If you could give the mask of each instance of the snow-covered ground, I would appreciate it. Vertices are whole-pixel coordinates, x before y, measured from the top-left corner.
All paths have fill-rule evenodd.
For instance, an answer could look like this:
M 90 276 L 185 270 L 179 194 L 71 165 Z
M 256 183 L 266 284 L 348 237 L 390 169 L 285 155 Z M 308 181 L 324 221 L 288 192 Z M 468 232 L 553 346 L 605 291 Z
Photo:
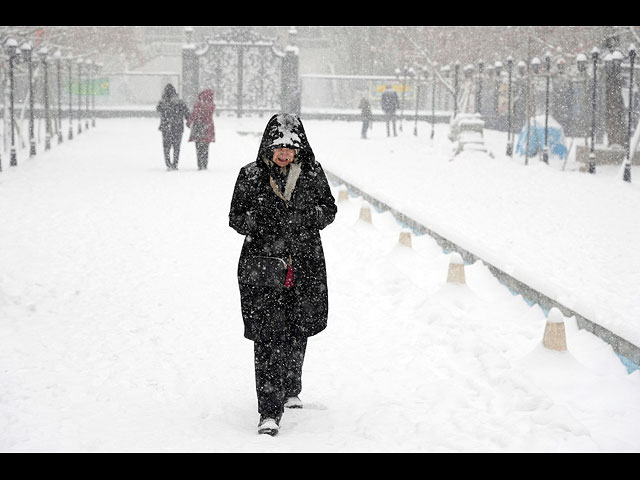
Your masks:
M 552 157 L 550 167 L 535 157 L 524 167 L 524 157 L 505 155 L 506 133 L 486 130 L 486 145 L 495 158 L 474 152 L 463 152 L 455 158 L 451 153 L 451 142 L 447 139 L 448 125 L 437 125 L 434 140 L 429 140 L 430 124 L 420 123 L 421 136 L 413 136 L 413 122 L 404 121 L 404 134 L 387 140 L 384 124 L 376 123 L 368 141 L 361 141 L 356 134 L 357 125 L 347 126 L 352 136 L 337 146 L 320 142 L 318 154 L 331 172 L 413 218 L 499 268 L 634 344 L 640 346 L 640 202 L 640 168 L 633 166 L 631 184 L 622 181 L 618 166 L 599 166 L 596 175 L 580 173 L 576 162 L 566 162 Z M 311 132 L 320 139 L 332 134 L 333 125 L 324 123 Z
M 640 451 L 640 371 L 629 374 L 610 347 L 566 318 L 568 353 L 551 352 L 540 346 L 547 318 L 541 310 L 506 291 L 480 262 L 466 267 L 467 286 L 446 284 L 448 258 L 430 237 L 413 237 L 412 249 L 397 245 L 401 229 L 389 213 L 373 213 L 373 226 L 357 220 L 362 202 L 354 197 L 339 205 L 338 217 L 322 234 L 329 277 L 330 313 L 328 330 L 310 340 L 304 369 L 303 410 L 285 412 L 278 437 L 258 436 L 252 343 L 243 338 L 235 270 L 243 238 L 228 227 L 227 213 L 238 168 L 254 159 L 266 118 L 219 118 L 208 172 L 197 172 L 193 145 L 184 141 L 180 171 L 165 172 L 156 119 L 98 120 L 98 126 L 29 160 L 22 150 L 18 168 L 4 167 L 0 180 L 0 451 L 489 451 Z M 360 141 L 358 123 L 305 121 L 310 142 L 324 167 L 456 240 L 539 283 L 541 287 L 556 286 L 577 303 L 589 300 L 593 312 L 610 311 L 600 322 L 631 341 L 639 337 L 636 281 L 639 265 L 633 251 L 639 228 L 625 219 L 638 203 L 638 186 L 619 183 L 605 174 L 593 176 L 533 164 L 526 168 L 501 156 L 503 145 L 489 131 L 487 143 L 501 145 L 494 159 L 465 155 L 449 162 L 445 126 L 439 125 L 432 145 L 422 124 L 422 136 L 414 137 L 406 121 L 403 136 L 387 139 L 381 124 L 375 124 L 370 140 Z M 595 229 L 575 219 L 593 211 Z M 582 196 L 588 189 L 592 202 Z

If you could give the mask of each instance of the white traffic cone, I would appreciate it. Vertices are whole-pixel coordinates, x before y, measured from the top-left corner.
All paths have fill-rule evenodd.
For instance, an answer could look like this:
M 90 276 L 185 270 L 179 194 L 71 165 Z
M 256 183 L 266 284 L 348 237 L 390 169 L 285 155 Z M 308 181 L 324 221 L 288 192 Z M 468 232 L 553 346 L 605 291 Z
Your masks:
M 409 248 L 412 248 L 412 241 L 411 232 L 401 232 L 399 238 L 399 245 Z
M 360 214 L 359 219 L 364 222 L 370 224 L 372 224 L 371 215 L 371 211 L 370 207 L 366 206 L 362 206 L 360 212 Z
M 343 189 L 339 191 L 338 198 L 338 203 L 340 203 L 348 201 L 349 197 L 348 191 L 345 189 Z
M 464 262 L 461 255 L 457 252 L 453 252 L 450 256 L 450 261 L 448 270 L 447 283 L 462 284 L 466 284 L 466 280 L 464 268 Z
M 565 351 L 567 350 L 564 320 L 564 316 L 558 308 L 553 307 L 550 311 L 548 316 L 543 338 L 543 344 L 545 348 L 557 351 Z

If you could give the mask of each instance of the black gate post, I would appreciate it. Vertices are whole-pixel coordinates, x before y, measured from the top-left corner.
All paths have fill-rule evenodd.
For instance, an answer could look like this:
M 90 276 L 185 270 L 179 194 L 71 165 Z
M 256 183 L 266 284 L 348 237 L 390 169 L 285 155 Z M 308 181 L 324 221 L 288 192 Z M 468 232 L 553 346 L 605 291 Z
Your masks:
M 238 49 L 238 55 L 237 59 L 238 63 L 237 74 L 237 87 L 236 91 L 237 99 L 237 116 L 239 119 L 242 115 L 243 105 L 243 84 L 244 80 L 243 78 L 244 74 L 243 70 L 244 58 L 244 48 L 241 44 L 237 47 Z
M 199 89 L 199 61 L 195 46 L 192 39 L 193 33 L 193 28 L 185 28 L 186 42 L 182 49 L 182 98 L 191 109 L 196 101 Z
M 289 31 L 289 44 L 286 48 L 284 57 L 282 63 L 282 69 L 281 82 L 282 94 L 281 107 L 283 112 L 292 113 L 300 115 L 301 109 L 301 94 L 299 86 L 299 62 L 298 49 L 296 45 L 296 31 L 293 27 Z

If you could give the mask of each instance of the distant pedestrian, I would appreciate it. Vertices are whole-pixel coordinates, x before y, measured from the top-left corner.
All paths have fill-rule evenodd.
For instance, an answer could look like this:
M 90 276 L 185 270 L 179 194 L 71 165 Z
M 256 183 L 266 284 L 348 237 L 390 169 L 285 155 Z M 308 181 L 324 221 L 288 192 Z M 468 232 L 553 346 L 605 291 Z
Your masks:
M 391 85 L 387 85 L 385 90 L 382 95 L 381 102 L 382 110 L 384 111 L 387 131 L 387 136 L 390 136 L 390 122 L 393 126 L 393 135 L 397 137 L 396 124 L 396 111 L 399 106 L 399 101 L 397 93 L 392 89 Z
M 366 95 L 362 97 L 359 106 L 361 110 L 362 126 L 361 134 L 361 138 L 366 139 L 367 137 L 367 132 L 370 126 L 373 117 L 371 105 Z
M 199 94 L 198 99 L 188 120 L 187 125 L 191 130 L 189 142 L 195 142 L 197 158 L 197 164 L 199 170 L 207 169 L 209 153 L 209 144 L 215 141 L 215 132 L 213 120 L 213 113 L 215 109 L 214 98 L 214 91 L 211 89 L 205 89 Z
M 189 110 L 184 101 L 180 99 L 173 85 L 168 83 L 163 92 L 161 99 L 156 108 L 161 118 L 159 129 L 162 133 L 164 155 L 166 165 L 168 170 L 173 170 L 177 169 L 178 165 L 181 142 L 184 130 L 184 120 L 187 120 L 189 116 Z M 171 150 L 173 147 L 173 163 L 171 160 Z

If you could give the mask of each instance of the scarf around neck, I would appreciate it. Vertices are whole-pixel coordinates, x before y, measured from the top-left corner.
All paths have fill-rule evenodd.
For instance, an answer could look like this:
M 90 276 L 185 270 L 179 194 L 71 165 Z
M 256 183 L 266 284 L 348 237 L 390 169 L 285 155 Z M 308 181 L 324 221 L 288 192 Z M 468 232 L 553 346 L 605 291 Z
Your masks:
M 280 169 L 279 173 L 284 174 L 287 167 L 288 169 L 288 171 L 283 192 L 279 189 L 278 184 L 270 173 L 270 184 L 275 194 L 287 203 L 290 201 L 294 190 L 301 172 L 301 166 L 297 163 L 292 163 L 288 166 Z M 269 159 L 264 159 L 271 165 L 276 165 Z

